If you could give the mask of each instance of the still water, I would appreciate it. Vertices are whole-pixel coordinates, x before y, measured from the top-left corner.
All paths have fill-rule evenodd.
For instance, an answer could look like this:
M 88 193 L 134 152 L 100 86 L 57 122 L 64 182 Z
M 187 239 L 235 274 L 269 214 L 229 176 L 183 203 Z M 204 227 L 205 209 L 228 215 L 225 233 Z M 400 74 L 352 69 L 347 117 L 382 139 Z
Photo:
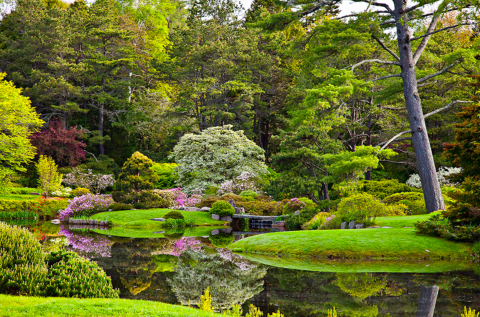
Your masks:
M 241 304 L 245 311 L 250 303 L 261 308 L 266 314 L 279 310 L 287 317 L 325 316 L 328 309 L 335 307 L 341 316 L 453 316 L 460 317 L 464 306 L 480 309 L 480 271 L 472 263 L 432 262 L 413 263 L 319 262 L 295 259 L 287 259 L 249 256 L 249 260 L 224 248 L 227 243 L 247 236 L 221 233 L 214 236 L 206 234 L 210 229 L 202 231 L 194 237 L 180 234 L 163 235 L 157 232 L 159 238 L 127 238 L 98 233 L 85 229 L 60 228 L 59 235 L 55 235 L 57 228 L 44 224 L 39 226 L 31 226 L 31 230 L 44 241 L 45 246 L 63 245 L 67 249 L 78 253 L 97 262 L 112 279 L 113 286 L 120 290 L 120 298 L 151 300 L 175 304 L 196 304 L 205 289 L 209 287 L 215 309 L 224 310 L 235 304 Z

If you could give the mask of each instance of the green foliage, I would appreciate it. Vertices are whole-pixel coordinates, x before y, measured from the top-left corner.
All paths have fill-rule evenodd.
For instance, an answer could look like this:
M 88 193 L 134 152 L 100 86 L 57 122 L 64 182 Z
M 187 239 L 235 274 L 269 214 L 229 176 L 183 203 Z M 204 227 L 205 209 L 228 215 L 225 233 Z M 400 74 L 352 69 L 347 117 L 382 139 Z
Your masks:
M 479 317 L 480 313 L 476 313 L 476 312 L 473 308 L 473 311 L 470 307 L 467 311 L 467 307 L 465 305 L 464 310 L 464 311 L 461 315 L 461 317 Z
M 16 172 L 20 172 L 25 171 L 24 165 L 28 163 L 35 155 L 35 148 L 30 144 L 29 137 L 40 128 L 43 122 L 32 106 L 29 98 L 22 95 L 22 90 L 15 87 L 13 83 L 4 80 L 5 74 L 0 72 L 0 109 L 3 109 L 0 113 L 0 152 L 2 153 L 0 157 L 0 193 L 9 185 L 10 177 Z
M 447 218 L 443 218 L 439 215 L 434 215 L 429 220 L 415 223 L 416 233 L 421 234 L 437 237 L 441 237 L 450 240 L 457 241 L 461 241 L 474 242 L 480 240 L 480 229 L 478 226 L 466 225 L 459 225 L 453 226 L 452 223 L 447 220 Z
M 156 176 L 155 188 L 160 189 L 167 189 L 175 187 L 175 181 L 177 180 L 177 176 L 175 170 L 178 164 L 172 163 L 153 163 L 153 165 L 151 168 Z
M 48 267 L 48 273 L 46 277 L 44 294 L 47 296 L 59 297 L 98 298 L 118 298 L 118 292 L 113 289 L 111 279 L 106 274 L 96 263 L 81 257 L 73 252 L 58 251 L 60 252 L 53 252 L 45 259 Z
M 384 289 L 387 287 L 387 281 L 386 276 L 378 276 L 372 273 L 359 273 L 355 274 L 345 273 L 337 273 L 336 275 L 337 279 L 335 283 L 341 290 L 358 299 L 363 300 L 369 297 L 377 295 Z
M 369 194 L 365 193 L 358 193 L 342 199 L 338 205 L 336 215 L 343 221 L 348 221 L 346 222 L 355 221 L 358 223 L 363 223 L 367 226 L 371 225 L 375 222 L 375 218 L 378 216 L 386 213 L 388 208 L 384 203 L 377 198 Z
M 18 227 L 12 227 L 0 221 L 0 268 L 2 272 L 0 275 L 0 292 L 4 293 L 17 295 L 21 294 L 38 295 L 42 290 L 42 286 L 38 284 L 44 277 L 46 273 L 45 258 L 40 244 L 37 238 L 26 229 Z
M 363 191 L 374 196 L 379 198 L 383 200 L 386 197 L 397 193 L 410 192 L 421 192 L 421 190 L 416 188 L 410 187 L 405 184 L 401 183 L 396 179 L 388 180 L 372 181 L 374 180 L 366 181 L 361 181 L 360 183 L 359 190 Z
M 288 231 L 289 230 L 300 230 L 303 225 L 311 220 L 318 212 L 319 211 L 313 208 L 305 208 L 300 211 L 300 215 L 294 215 L 288 218 L 287 217 L 286 223 Z
M 177 211 L 171 211 L 169 212 L 162 217 L 165 219 L 178 219 L 185 220 L 183 214 Z
M 126 193 L 117 192 L 113 192 L 112 195 L 115 201 L 119 201 L 123 203 L 133 205 L 137 209 L 160 208 L 166 208 L 171 207 L 171 202 L 159 195 L 153 190 L 143 190 L 141 191 L 133 191 Z
M 153 165 L 153 161 L 139 152 L 137 151 L 124 163 L 122 170 L 115 185 L 115 191 L 128 192 L 154 188 L 157 177 L 151 168 Z
M 239 195 L 240 197 L 244 197 L 248 199 L 249 198 L 253 199 L 259 195 L 259 194 L 254 191 L 250 190 L 245 190 L 247 191 L 242 191 Z
M 52 192 L 59 190 L 61 186 L 63 175 L 57 172 L 57 166 L 52 158 L 47 156 L 40 155 L 39 161 L 36 165 L 39 176 L 39 186 L 42 190 L 45 198 L 48 198 Z
M 235 202 L 237 207 L 243 207 L 247 213 L 254 215 L 281 215 L 283 209 L 284 203 L 282 202 L 271 201 L 270 197 L 261 195 L 256 196 L 252 201 L 251 196 L 247 197 L 243 197 L 238 195 L 232 194 L 224 194 L 226 195 L 204 198 L 198 205 L 198 207 L 212 207 L 215 202 L 220 201 L 224 201 L 228 202 L 232 198 Z
M 323 225 L 328 217 L 332 215 L 331 213 L 325 212 L 320 212 L 317 214 L 310 220 L 306 223 L 300 227 L 304 230 L 313 230 L 320 229 Z
M 191 191 L 195 189 L 205 189 L 211 186 L 218 185 L 233 179 L 238 176 L 243 172 L 249 172 L 256 176 L 264 175 L 268 173 L 265 163 L 264 150 L 259 147 L 245 136 L 242 131 L 233 131 L 230 125 L 222 127 L 216 127 L 205 129 L 199 135 L 191 134 L 184 135 L 179 141 L 170 157 L 176 161 L 179 165 L 176 169 L 178 176 L 177 184 L 185 191 Z
M 337 312 L 334 306 L 332 309 L 328 309 L 327 316 L 328 317 L 337 317 Z
M 34 193 L 39 193 L 39 189 L 37 188 L 31 188 L 13 187 L 9 187 L 11 188 L 7 188 L 7 192 L 11 194 L 24 195 L 26 195 Z
M 0 213 L 7 211 L 20 211 L 33 212 L 37 213 L 38 217 L 44 218 L 45 217 L 53 217 L 57 214 L 59 210 L 67 208 L 69 203 L 67 199 L 55 200 L 57 199 L 39 200 L 20 200 L 4 199 L 0 199 Z
M 89 189 L 85 188 L 83 188 L 79 187 L 72 190 L 72 196 L 75 197 L 86 195 L 91 193 Z
M 214 309 L 212 305 L 212 298 L 210 295 L 209 289 L 208 286 L 205 290 L 204 295 L 201 295 L 200 300 L 199 309 L 205 311 L 214 313 Z
M 393 194 L 384 198 L 383 200 L 386 204 L 391 205 L 397 205 L 402 204 L 407 206 L 406 213 L 410 215 L 416 215 L 423 214 L 427 213 L 423 193 L 419 192 L 404 192 L 400 193 Z
M 226 201 L 218 201 L 214 203 L 213 204 L 210 210 L 210 214 L 216 214 L 220 216 L 232 216 L 235 214 L 235 210 L 232 205 L 231 205 Z
M 235 237 L 233 233 L 227 234 L 220 233 L 218 234 L 209 236 L 209 239 L 212 244 L 213 245 L 218 248 L 225 248 L 227 247 L 235 241 Z
M 113 203 L 113 204 L 109 206 L 109 210 L 110 208 L 113 212 L 114 211 L 131 210 L 135 208 L 132 205 L 119 203 Z
M 5 211 L 0 213 L 0 219 L 4 220 L 8 219 L 12 220 L 13 219 L 36 219 L 37 217 L 37 213 L 28 211 Z

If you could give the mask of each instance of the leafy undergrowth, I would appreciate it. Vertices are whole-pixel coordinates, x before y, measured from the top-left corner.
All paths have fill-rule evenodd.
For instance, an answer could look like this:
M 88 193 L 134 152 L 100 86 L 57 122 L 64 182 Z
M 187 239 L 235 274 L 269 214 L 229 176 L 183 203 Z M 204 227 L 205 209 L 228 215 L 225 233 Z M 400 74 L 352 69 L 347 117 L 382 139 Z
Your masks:
M 381 217 L 377 217 L 375 223 L 376 226 L 385 226 L 394 228 L 398 228 L 411 227 L 413 228 L 415 223 L 421 221 L 425 221 L 434 215 L 441 213 L 439 212 L 435 212 L 433 213 L 420 215 L 408 216 L 401 216 Z
M 300 257 L 305 257 L 351 259 L 409 259 L 413 260 L 428 259 L 469 259 L 472 248 L 471 244 L 457 243 L 438 238 L 416 235 L 413 229 L 393 229 L 328 230 L 296 231 L 264 234 L 246 238 L 236 242 L 229 247 L 234 251 L 239 252 L 254 253 L 276 255 L 288 255 Z
M 99 213 L 92 216 L 91 219 L 100 220 L 104 220 L 112 222 L 116 226 L 120 226 L 125 228 L 160 229 L 161 227 L 161 222 L 153 221 L 151 219 L 156 218 L 160 218 L 170 211 L 170 209 L 149 209 L 147 210 L 130 210 L 106 212 Z M 180 211 L 184 217 L 187 224 L 192 223 L 196 226 L 216 226 L 223 225 L 224 221 L 219 221 L 212 219 L 210 214 L 207 212 Z
M 474 269 L 475 265 L 469 261 L 442 260 L 434 261 L 409 261 L 387 260 L 354 260 L 303 258 L 287 256 L 283 257 L 257 254 L 243 253 L 240 255 L 248 260 L 267 265 L 282 268 L 297 270 L 321 272 L 352 273 L 435 273 L 457 271 L 465 271 Z
M 77 316 L 118 316 L 127 317 L 131 316 L 174 317 L 178 316 L 203 317 L 207 316 L 212 317 L 221 315 L 201 311 L 197 309 L 151 301 L 132 300 L 120 299 L 90 299 L 56 298 L 23 297 L 0 295 L 0 316 L 40 316 L 44 317 Z
M 168 236 L 169 230 L 164 228 L 158 228 L 158 231 L 150 229 L 140 229 L 120 227 L 114 227 L 107 230 L 102 230 L 96 229 L 91 231 L 93 231 L 100 234 L 119 237 L 138 238 L 163 238 L 167 236 L 162 233 L 166 233 Z M 209 236 L 212 230 L 220 228 L 224 228 L 223 226 L 219 227 L 211 226 L 197 226 L 195 227 L 187 227 L 184 232 L 182 236 L 188 237 L 192 237 Z

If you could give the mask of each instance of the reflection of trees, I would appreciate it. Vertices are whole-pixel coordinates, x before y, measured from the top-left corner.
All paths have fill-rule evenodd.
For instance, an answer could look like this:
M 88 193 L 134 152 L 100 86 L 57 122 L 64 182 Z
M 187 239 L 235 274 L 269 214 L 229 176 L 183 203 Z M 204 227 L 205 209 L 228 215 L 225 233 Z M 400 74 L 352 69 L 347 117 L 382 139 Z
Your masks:
M 341 290 L 347 293 L 353 297 L 361 301 L 369 297 L 377 295 L 386 288 L 387 284 L 386 276 L 379 276 L 375 274 L 371 273 L 337 273 L 336 275 L 337 279 L 335 283 Z
M 179 301 L 186 305 L 190 299 L 192 304 L 197 304 L 205 289 L 209 287 L 213 301 L 213 305 L 216 310 L 222 310 L 230 308 L 234 304 L 242 304 L 246 301 L 263 290 L 263 278 L 267 271 L 263 266 L 254 265 L 244 266 L 237 265 L 234 258 L 230 261 L 216 253 L 197 253 L 190 250 L 183 253 L 179 258 L 175 272 L 172 278 L 168 280 Z

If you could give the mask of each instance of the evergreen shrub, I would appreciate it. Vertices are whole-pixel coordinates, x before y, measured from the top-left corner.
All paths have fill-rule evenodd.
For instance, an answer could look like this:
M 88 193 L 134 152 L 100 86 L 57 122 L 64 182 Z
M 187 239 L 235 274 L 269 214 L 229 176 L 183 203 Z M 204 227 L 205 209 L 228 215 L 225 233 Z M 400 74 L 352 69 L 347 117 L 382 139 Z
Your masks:
M 416 188 L 410 187 L 405 184 L 401 183 L 396 179 L 390 180 L 384 180 L 376 181 L 368 180 L 370 181 L 365 180 L 360 182 L 360 186 L 359 190 L 379 198 L 383 200 L 386 197 L 397 193 L 410 192 L 421 192 L 421 190 Z
M 179 219 L 184 220 L 184 218 L 183 214 L 177 211 L 171 211 L 166 214 L 165 214 L 163 218 L 166 219 Z
M 91 193 L 89 189 L 80 187 L 74 189 L 71 194 L 73 197 L 77 197 L 89 194 Z
M 51 217 L 55 217 L 59 210 L 67 208 L 70 202 L 66 199 L 51 199 L 43 200 L 45 199 L 24 200 L 0 199 L 0 213 L 7 211 L 20 211 L 35 212 L 40 218 Z
M 119 203 L 115 203 L 111 205 L 110 204 L 109 210 L 116 211 L 128 210 L 132 210 L 135 208 L 132 205 Z
M 342 199 L 338 205 L 336 215 L 343 221 L 349 222 L 354 221 L 358 223 L 363 223 L 367 226 L 372 225 L 374 222 L 376 217 L 387 212 L 388 212 L 388 207 L 377 198 L 367 193 L 357 193 Z
M 256 199 L 254 198 L 260 195 L 256 192 L 252 190 L 245 190 L 240 193 L 239 196 L 242 197 L 249 199 Z
M 400 193 L 396 193 L 386 197 L 383 200 L 386 204 L 391 205 L 395 205 L 402 204 L 407 206 L 406 214 L 413 215 L 426 214 L 427 212 L 424 199 L 423 193 L 417 192 L 404 192 Z
M 226 201 L 218 201 L 213 204 L 211 210 L 210 208 L 210 213 L 212 214 L 216 214 L 220 216 L 233 216 L 235 213 L 235 209 Z

